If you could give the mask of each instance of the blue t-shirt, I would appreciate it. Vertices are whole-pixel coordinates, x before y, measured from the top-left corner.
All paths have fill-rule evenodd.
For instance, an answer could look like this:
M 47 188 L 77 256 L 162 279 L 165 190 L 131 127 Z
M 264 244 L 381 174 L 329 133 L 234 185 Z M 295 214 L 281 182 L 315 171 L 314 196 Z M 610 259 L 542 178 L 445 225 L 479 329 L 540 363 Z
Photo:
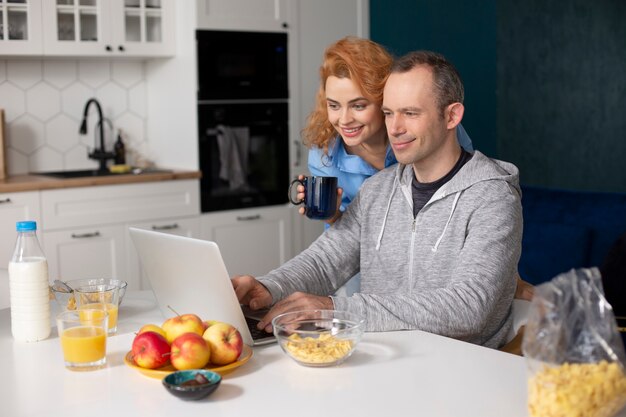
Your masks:
M 324 155 L 322 148 L 313 148 L 309 150 L 308 165 L 311 175 L 318 176 L 333 176 L 338 178 L 338 186 L 343 189 L 342 201 L 340 210 L 343 212 L 355 197 L 363 182 L 368 178 L 379 171 L 360 157 L 355 155 L 348 154 L 341 139 L 338 135 L 333 142 L 329 145 L 328 155 Z M 457 138 L 462 148 L 471 153 L 473 152 L 473 147 L 471 139 L 460 123 L 457 127 Z M 385 159 L 385 168 L 398 163 L 390 145 L 387 148 Z

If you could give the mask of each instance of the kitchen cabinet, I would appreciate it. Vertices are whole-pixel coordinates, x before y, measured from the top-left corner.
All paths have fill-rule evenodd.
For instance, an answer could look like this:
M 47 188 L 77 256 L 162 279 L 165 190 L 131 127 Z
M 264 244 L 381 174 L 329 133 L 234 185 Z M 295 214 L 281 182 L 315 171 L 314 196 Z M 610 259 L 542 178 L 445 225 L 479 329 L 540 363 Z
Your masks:
M 42 53 L 42 32 L 41 28 L 42 14 L 42 5 L 41 0 L 0 0 L 0 55 L 37 55 Z
M 289 18 L 292 1 L 288 0 L 206 0 L 197 2 L 197 29 L 233 30 L 258 31 L 283 31 L 289 29 Z
M 126 279 L 123 260 L 125 255 L 124 227 L 120 225 L 100 225 L 91 227 L 54 231 L 47 230 L 43 233 L 44 249 L 48 261 L 50 282 L 56 279 L 64 280 L 88 278 L 109 278 Z M 139 285 L 132 285 L 129 281 L 129 288 L 138 289 Z
M 143 289 L 143 283 L 137 257 L 127 232 L 129 226 L 165 229 L 186 235 L 199 234 L 199 188 L 197 180 L 178 180 L 161 182 L 45 190 L 40 192 L 43 222 L 43 245 L 49 264 L 51 279 L 68 279 L 98 277 L 106 277 L 127 280 L 129 289 Z M 180 227 L 180 232 L 174 229 L 175 224 Z
M 43 49 L 44 55 L 83 56 L 117 56 L 132 57 L 155 56 L 171 56 L 175 53 L 174 14 L 174 4 L 172 0 L 45 0 L 42 7 L 44 40 Z
M 230 276 L 248 274 L 256 276 L 264 274 L 281 265 L 292 257 L 291 214 L 292 206 L 271 206 L 258 208 L 206 213 L 201 216 L 201 238 L 217 243 L 227 269 Z

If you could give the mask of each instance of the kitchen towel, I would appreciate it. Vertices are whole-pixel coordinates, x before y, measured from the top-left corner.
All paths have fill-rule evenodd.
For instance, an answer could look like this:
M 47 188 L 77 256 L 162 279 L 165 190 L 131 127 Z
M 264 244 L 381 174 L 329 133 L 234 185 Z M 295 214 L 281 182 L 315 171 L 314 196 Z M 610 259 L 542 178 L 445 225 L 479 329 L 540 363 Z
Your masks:
M 221 180 L 228 181 L 230 190 L 241 188 L 247 185 L 247 170 L 250 138 L 249 127 L 233 127 L 222 125 L 217 125 L 217 137 L 220 159 L 220 167 L 219 176 Z

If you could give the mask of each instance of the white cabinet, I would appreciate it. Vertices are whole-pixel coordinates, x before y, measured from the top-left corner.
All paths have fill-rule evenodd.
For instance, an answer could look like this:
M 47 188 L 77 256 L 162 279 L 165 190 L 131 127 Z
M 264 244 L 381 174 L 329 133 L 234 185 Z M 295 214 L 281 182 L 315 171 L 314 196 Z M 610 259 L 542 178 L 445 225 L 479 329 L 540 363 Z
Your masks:
M 174 0 L 43 0 L 43 23 L 44 41 L 43 50 L 45 55 L 84 56 L 126 56 L 130 57 L 153 56 L 172 56 L 175 50 L 174 27 Z
M 283 206 L 273 206 L 261 208 L 248 209 L 209 213 L 205 213 L 201 217 L 202 238 L 217 243 L 230 276 L 248 274 L 256 276 L 262 275 L 281 265 L 293 256 L 291 233 L 291 207 Z
M 286 30 L 289 26 L 290 7 L 293 1 L 287 0 L 202 0 L 197 2 L 197 29 L 204 29 L 258 31 L 277 31 Z
M 41 0 L 0 0 L 0 55 L 36 55 L 42 53 L 41 6 Z
M 130 225 L 168 231 L 188 235 L 199 235 L 199 188 L 197 180 L 178 180 L 160 182 L 48 190 L 41 191 L 41 202 L 43 222 L 43 246 L 49 263 L 51 279 L 68 279 L 98 277 L 127 280 L 129 289 L 142 289 L 143 284 L 136 252 L 130 241 L 127 230 Z
M 60 279 L 65 280 L 87 278 L 112 278 L 125 279 L 125 265 L 122 261 L 125 255 L 125 248 L 124 227 L 120 225 L 101 225 L 92 227 L 55 231 L 47 231 L 43 234 L 44 250 L 48 261 L 50 280 Z M 138 289 L 138 285 L 132 285 L 129 281 L 129 288 Z

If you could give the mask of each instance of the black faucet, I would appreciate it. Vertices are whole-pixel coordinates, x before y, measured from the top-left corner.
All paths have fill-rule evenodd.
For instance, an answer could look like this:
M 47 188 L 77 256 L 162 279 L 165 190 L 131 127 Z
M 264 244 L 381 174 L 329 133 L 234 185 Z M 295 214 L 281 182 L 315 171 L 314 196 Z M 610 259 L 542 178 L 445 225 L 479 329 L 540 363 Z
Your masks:
M 99 161 L 99 172 L 108 171 L 106 161 L 109 159 L 114 159 L 116 155 L 112 152 L 106 152 L 104 138 L 104 129 L 103 124 L 104 120 L 101 107 L 97 99 L 91 97 L 87 102 L 84 108 L 84 113 L 79 132 L 82 136 L 87 133 L 87 121 L 88 111 L 91 104 L 95 104 L 98 114 L 99 120 L 97 126 L 99 128 L 100 140 L 100 146 L 98 150 L 97 146 L 92 153 L 88 153 L 88 157 Z

